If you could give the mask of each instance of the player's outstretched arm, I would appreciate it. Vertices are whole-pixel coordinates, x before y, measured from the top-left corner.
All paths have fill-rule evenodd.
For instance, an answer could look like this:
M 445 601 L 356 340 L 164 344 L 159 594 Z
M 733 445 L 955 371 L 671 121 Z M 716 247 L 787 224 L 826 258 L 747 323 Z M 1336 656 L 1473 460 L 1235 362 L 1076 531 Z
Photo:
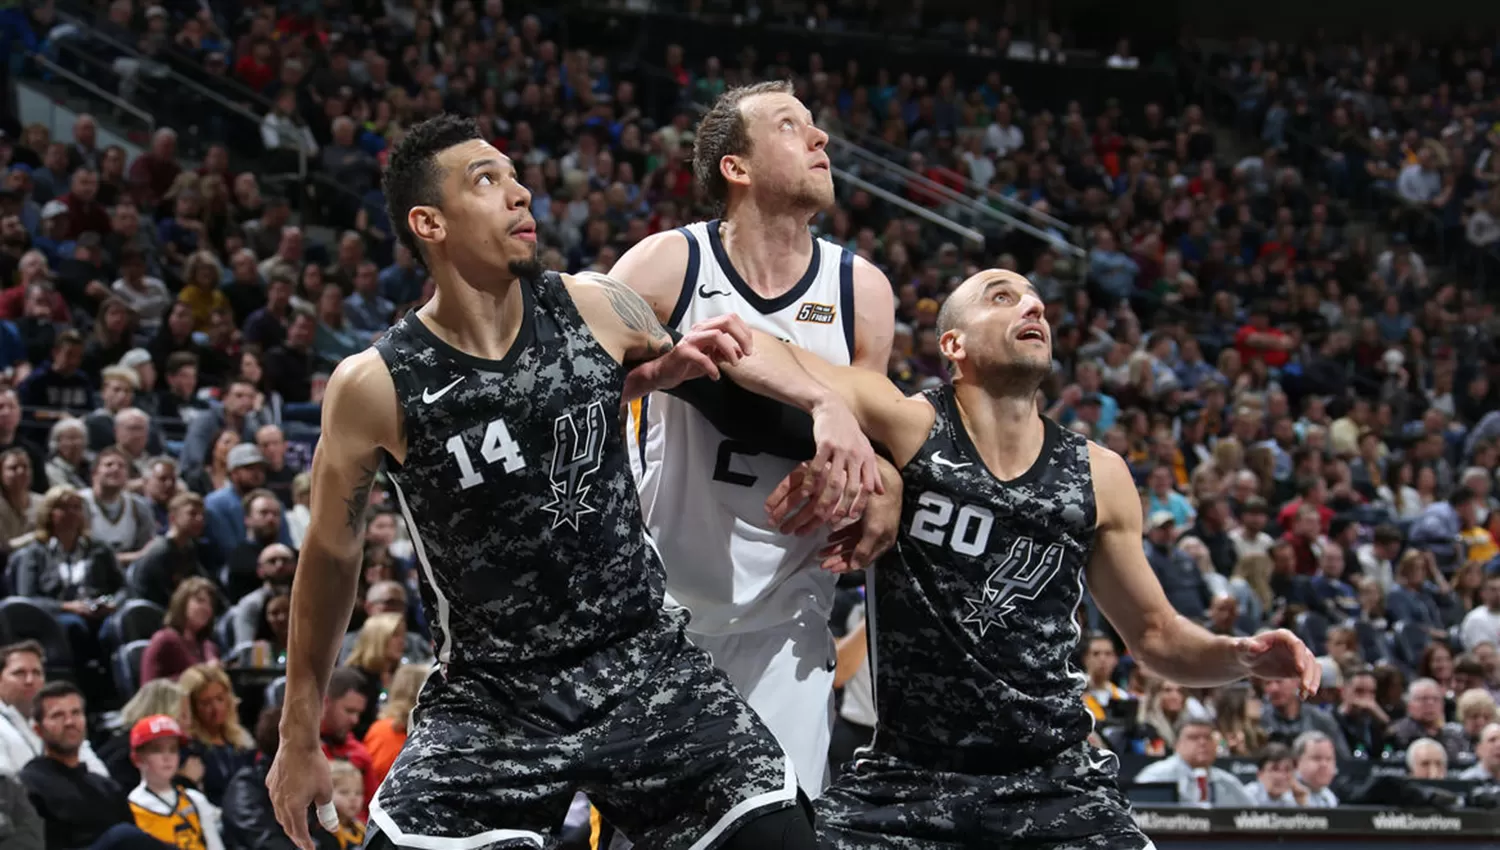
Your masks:
M 935 416 L 932 408 L 924 401 L 904 396 L 885 374 L 865 368 L 835 365 L 814 354 L 757 330 L 752 332 L 752 351 L 737 363 L 724 369 L 724 374 L 741 387 L 809 412 L 836 399 L 852 413 L 859 426 L 868 437 L 889 451 L 897 467 L 904 466 L 920 449 Z
M 324 694 L 342 639 L 348 613 L 355 602 L 369 495 L 382 460 L 382 449 L 398 446 L 400 414 L 393 382 L 377 351 L 369 349 L 342 362 L 329 380 L 322 408 L 322 435 L 314 454 L 311 476 L 311 519 L 300 554 L 293 586 L 290 631 L 287 650 L 287 684 L 280 728 L 281 744 L 267 780 L 277 817 L 288 836 L 305 850 L 314 848 L 307 829 L 308 806 L 331 801 L 331 783 L 319 736 Z
M 1317 692 L 1321 669 L 1308 649 L 1292 634 L 1282 629 L 1243 639 L 1214 635 L 1173 610 L 1144 553 L 1141 502 L 1128 468 L 1120 455 L 1091 442 L 1090 453 L 1098 517 L 1097 540 L 1086 574 L 1091 594 L 1098 607 L 1123 638 L 1130 653 L 1149 670 L 1177 684 L 1190 687 L 1214 687 L 1253 675 L 1270 678 L 1298 678 L 1308 694 Z

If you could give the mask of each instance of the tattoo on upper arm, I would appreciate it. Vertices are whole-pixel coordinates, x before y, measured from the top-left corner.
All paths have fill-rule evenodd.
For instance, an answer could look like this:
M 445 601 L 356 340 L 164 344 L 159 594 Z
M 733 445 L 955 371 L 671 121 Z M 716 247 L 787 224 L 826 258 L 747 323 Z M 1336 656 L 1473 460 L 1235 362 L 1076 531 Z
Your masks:
M 594 275 L 590 277 L 603 287 L 612 307 L 622 322 L 628 329 L 644 334 L 647 340 L 647 348 L 654 355 L 660 355 L 671 349 L 673 344 L 671 338 L 648 303 L 634 290 L 605 275 Z
M 360 472 L 350 493 L 345 499 L 346 515 L 346 524 L 350 531 L 357 534 L 362 533 L 364 529 L 364 520 L 377 471 L 378 464 L 374 466 L 361 464 Z

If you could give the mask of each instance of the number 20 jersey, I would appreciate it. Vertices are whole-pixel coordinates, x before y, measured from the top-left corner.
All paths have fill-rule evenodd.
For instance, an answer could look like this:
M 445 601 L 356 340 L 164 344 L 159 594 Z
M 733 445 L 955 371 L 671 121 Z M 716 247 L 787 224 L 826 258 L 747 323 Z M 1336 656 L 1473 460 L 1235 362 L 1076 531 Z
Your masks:
M 388 459 L 388 475 L 411 536 L 438 658 L 445 670 L 523 696 L 588 707 L 607 702 L 609 693 L 635 686 L 649 664 L 590 670 L 604 649 L 650 652 L 679 632 L 685 617 L 663 610 L 664 579 L 660 561 L 643 527 L 619 425 L 619 408 L 625 370 L 596 342 L 559 277 L 552 274 L 520 282 L 525 312 L 518 336 L 503 361 L 485 360 L 453 349 L 410 312 L 374 344 L 389 369 L 403 413 L 406 455 L 403 463 Z
M 812 564 L 827 535 L 787 536 L 768 524 L 763 502 L 796 464 L 792 460 L 744 451 L 736 441 L 728 440 L 696 409 L 676 398 L 657 392 L 631 408 L 632 467 L 638 479 L 642 508 L 666 565 L 668 598 L 692 611 L 691 632 L 712 635 L 751 632 L 785 623 L 809 609 L 825 617 L 831 608 L 835 579 Z M 737 314 L 752 328 L 787 341 L 838 365 L 849 365 L 854 348 L 853 255 L 833 243 L 814 239 L 812 260 L 802 277 L 784 295 L 768 300 L 749 288 L 727 257 L 716 220 L 688 225 L 678 230 L 689 242 L 689 265 L 670 324 L 683 333 L 697 323 L 720 315 Z
M 1018 478 L 1002 482 L 988 471 L 962 423 L 951 386 L 925 391 L 937 414 L 927 441 L 903 470 L 904 506 L 897 544 L 870 572 L 872 601 L 867 604 L 878 721 L 874 749 L 934 768 L 955 756 L 995 774 L 1049 761 L 1054 754 L 1087 738 L 1093 722 L 1082 701 L 1085 678 L 1073 662 L 1080 635 L 1075 618 L 1097 519 L 1087 440 L 1044 417 L 1045 441 L 1036 463 Z

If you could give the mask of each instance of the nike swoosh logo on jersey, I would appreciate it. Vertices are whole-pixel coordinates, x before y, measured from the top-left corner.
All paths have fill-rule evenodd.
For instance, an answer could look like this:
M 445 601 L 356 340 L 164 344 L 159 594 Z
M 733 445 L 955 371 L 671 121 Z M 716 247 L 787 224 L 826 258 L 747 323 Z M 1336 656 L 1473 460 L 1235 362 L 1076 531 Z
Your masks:
M 722 296 L 726 297 L 732 294 L 728 291 L 711 291 L 707 290 L 706 286 L 701 284 L 698 288 L 698 295 L 703 298 L 721 297 Z
M 932 459 L 934 463 L 951 469 L 958 470 L 965 468 L 973 464 L 969 462 L 959 463 L 948 460 L 942 457 L 940 452 L 935 452 Z
M 429 389 L 424 389 L 422 398 L 425 404 L 431 404 L 439 400 L 444 396 L 465 378 L 461 376 L 448 385 L 434 392 Z

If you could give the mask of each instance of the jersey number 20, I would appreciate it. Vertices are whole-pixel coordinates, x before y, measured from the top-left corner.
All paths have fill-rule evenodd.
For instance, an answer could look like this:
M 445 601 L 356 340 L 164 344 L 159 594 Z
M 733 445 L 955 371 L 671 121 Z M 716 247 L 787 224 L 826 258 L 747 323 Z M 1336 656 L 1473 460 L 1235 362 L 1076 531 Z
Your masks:
M 915 539 L 938 546 L 946 545 L 961 555 L 976 557 L 983 555 L 987 549 L 994 519 L 993 513 L 986 508 L 969 505 L 960 505 L 955 515 L 955 503 L 946 496 L 929 491 L 919 495 L 917 502 L 920 507 L 913 516 L 910 533 Z
M 488 423 L 480 447 L 480 454 L 487 465 L 502 462 L 505 473 L 513 473 L 525 467 L 525 458 L 520 454 L 519 445 L 513 439 L 504 421 L 498 419 Z M 461 489 L 467 490 L 484 482 L 484 476 L 475 467 L 461 435 L 454 435 L 446 442 L 446 449 L 453 455 L 461 474 L 458 482 Z

